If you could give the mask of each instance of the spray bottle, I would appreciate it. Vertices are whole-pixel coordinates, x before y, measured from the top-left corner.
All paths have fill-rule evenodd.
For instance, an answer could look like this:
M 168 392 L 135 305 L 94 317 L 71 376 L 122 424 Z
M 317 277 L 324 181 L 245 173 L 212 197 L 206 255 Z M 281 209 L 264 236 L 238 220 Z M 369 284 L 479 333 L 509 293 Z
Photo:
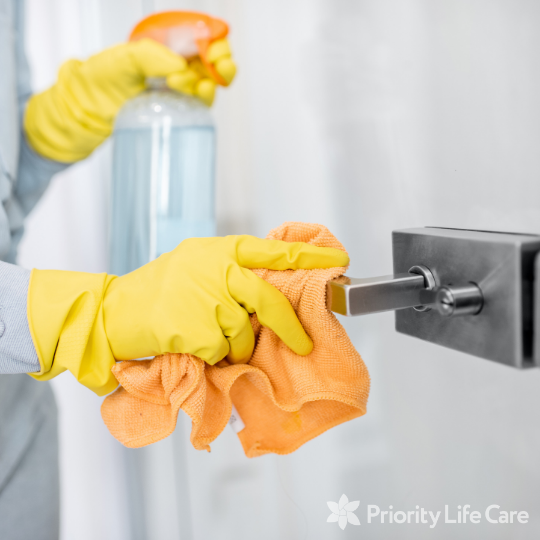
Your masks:
M 110 244 L 110 272 L 117 275 L 128 273 L 176 247 L 181 241 L 189 237 L 215 236 L 215 128 L 209 109 L 199 99 L 169 90 L 164 79 L 147 79 L 147 91 L 126 103 L 117 116 L 113 136 L 114 145 L 111 201 Z M 206 59 L 208 47 L 212 41 L 223 38 L 229 33 L 226 22 L 195 12 L 168 11 L 154 14 L 142 20 L 131 33 L 130 40 L 151 38 L 166 45 L 175 52 L 187 58 L 198 56 L 219 84 L 226 84 Z

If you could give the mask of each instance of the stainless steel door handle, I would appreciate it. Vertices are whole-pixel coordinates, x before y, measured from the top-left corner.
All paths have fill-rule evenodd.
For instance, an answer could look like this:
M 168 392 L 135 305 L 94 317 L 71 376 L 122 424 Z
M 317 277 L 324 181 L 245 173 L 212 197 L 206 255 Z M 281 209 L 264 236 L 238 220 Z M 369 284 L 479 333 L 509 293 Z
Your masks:
M 435 282 L 433 276 L 428 268 L 421 266 L 414 266 L 406 273 L 361 279 L 344 277 L 331 281 L 327 284 L 327 307 L 332 311 L 347 316 L 353 316 L 414 307 L 420 310 L 430 309 L 426 306 L 422 306 L 421 296 L 423 292 L 435 290 Z
M 473 283 L 457 286 L 436 287 L 432 273 L 428 268 L 418 265 L 410 269 L 408 273 L 370 278 L 351 278 L 344 276 L 328 282 L 327 287 L 327 308 L 336 313 L 346 316 L 355 316 L 387 311 L 392 311 L 411 307 L 420 312 L 435 308 L 441 315 L 449 317 L 453 316 L 476 315 L 480 312 L 483 306 L 483 295 L 479 286 Z

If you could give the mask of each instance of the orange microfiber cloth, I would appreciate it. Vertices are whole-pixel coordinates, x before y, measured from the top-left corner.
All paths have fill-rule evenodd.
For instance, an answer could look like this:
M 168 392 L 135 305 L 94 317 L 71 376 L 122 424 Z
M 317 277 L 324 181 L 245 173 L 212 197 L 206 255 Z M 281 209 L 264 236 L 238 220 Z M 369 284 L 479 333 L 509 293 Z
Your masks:
M 338 320 L 326 307 L 326 282 L 344 273 L 344 268 L 274 271 L 263 269 L 253 270 L 256 274 L 279 289 L 290 301 L 302 324 L 314 343 L 313 351 L 306 357 L 296 355 L 270 329 L 262 327 L 255 314 L 250 317 L 257 338 L 254 352 L 249 364 L 233 365 L 224 360 L 211 367 L 198 358 L 187 354 L 166 354 L 146 361 L 125 361 L 114 365 L 113 372 L 121 386 L 102 403 L 102 418 L 113 436 L 128 447 L 140 447 L 158 441 L 173 433 L 180 408 L 192 418 L 191 442 L 196 449 L 207 449 L 229 422 L 233 403 L 246 426 L 238 434 L 246 455 L 253 458 L 267 453 L 286 454 L 336 425 L 365 414 L 370 383 L 367 369 Z M 270 232 L 267 238 L 293 242 L 297 241 L 344 250 L 343 245 L 322 225 L 288 222 Z

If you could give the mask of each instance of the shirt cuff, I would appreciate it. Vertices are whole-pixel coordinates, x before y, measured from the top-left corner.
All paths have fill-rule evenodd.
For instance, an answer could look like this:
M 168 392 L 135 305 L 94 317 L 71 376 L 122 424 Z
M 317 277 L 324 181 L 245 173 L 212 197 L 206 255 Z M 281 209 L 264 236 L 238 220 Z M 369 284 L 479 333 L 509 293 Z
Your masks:
M 0 261 L 0 374 L 30 373 L 40 371 L 40 365 L 30 332 L 27 316 L 27 299 L 30 276 L 31 272 L 15 265 Z

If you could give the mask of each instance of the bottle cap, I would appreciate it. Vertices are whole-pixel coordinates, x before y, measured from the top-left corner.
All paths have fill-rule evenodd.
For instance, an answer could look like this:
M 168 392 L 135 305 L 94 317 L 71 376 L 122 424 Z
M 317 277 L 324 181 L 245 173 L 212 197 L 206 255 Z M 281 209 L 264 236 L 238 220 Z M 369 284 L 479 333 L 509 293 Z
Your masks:
M 227 82 L 223 79 L 208 60 L 208 48 L 213 41 L 225 38 L 228 34 L 229 28 L 226 22 L 203 13 L 191 11 L 165 11 L 153 14 L 141 20 L 134 28 L 129 37 L 129 41 L 135 41 L 145 38 L 150 38 L 165 45 L 178 54 L 188 59 L 198 55 L 206 68 L 215 80 L 222 86 L 227 86 Z

